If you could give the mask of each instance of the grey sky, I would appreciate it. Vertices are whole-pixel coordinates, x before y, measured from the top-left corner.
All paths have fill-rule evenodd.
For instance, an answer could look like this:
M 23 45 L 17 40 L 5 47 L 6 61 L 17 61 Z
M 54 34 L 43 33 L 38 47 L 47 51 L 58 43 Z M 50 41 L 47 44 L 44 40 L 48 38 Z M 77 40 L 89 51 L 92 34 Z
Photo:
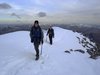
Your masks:
M 13 19 L 11 16 L 10 18 L 8 14 L 15 13 L 20 15 L 20 18 L 21 16 L 24 23 L 24 21 L 27 22 L 25 21 L 33 22 L 33 20 L 38 19 L 42 22 L 44 23 L 48 22 L 47 23 L 51 22 L 49 23 L 65 23 L 63 24 L 72 23 L 89 23 L 100 24 L 100 20 L 99 22 L 100 16 L 100 0 L 23 0 L 25 1 L 21 0 L 1 0 L 0 7 L 0 15 L 5 15 L 4 18 L 8 20 L 9 19 Z M 7 10 L 2 10 L 4 9 L 9 9 Z M 28 16 L 28 21 L 27 19 Z M 2 19 L 1 17 L 0 20 Z

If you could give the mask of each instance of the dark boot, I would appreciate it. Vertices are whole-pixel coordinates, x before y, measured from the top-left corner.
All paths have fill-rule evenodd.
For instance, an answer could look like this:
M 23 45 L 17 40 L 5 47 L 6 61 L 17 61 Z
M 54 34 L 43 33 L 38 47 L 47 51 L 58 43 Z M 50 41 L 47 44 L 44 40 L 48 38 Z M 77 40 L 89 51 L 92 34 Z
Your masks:
M 39 58 L 39 55 L 37 55 L 35 59 L 36 60 L 40 59 Z

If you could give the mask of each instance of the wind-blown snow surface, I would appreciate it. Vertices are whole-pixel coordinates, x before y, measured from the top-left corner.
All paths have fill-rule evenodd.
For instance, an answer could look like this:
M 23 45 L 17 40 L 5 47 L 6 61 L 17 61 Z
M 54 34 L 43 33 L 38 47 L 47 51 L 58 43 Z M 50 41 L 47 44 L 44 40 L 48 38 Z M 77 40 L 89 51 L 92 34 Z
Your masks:
M 48 42 L 48 38 L 46 42 L 46 31 L 44 31 L 45 35 L 44 37 L 43 52 L 38 61 L 35 61 L 35 51 L 32 43 L 30 43 L 29 31 L 20 31 L 7 34 L 3 35 L 0 35 L 0 75 L 100 75 L 100 59 L 95 60 L 88 58 L 89 56 L 87 53 L 83 54 L 82 54 L 78 52 L 71 52 L 71 54 L 66 53 L 64 52 L 65 50 L 74 49 L 81 49 L 85 51 L 86 51 L 79 43 L 78 39 L 75 37 L 77 36 L 81 38 L 84 37 L 78 33 L 75 33 L 69 30 L 66 30 L 58 27 L 54 27 L 55 32 L 55 36 L 53 45 L 50 45 Z

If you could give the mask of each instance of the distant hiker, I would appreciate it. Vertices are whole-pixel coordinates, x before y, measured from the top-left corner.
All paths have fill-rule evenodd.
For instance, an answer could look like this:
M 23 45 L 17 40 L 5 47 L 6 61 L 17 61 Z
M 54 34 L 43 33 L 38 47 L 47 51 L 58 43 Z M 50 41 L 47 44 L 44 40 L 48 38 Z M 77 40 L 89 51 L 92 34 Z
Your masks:
M 39 23 L 37 19 L 36 21 L 35 19 L 34 24 L 31 28 L 30 35 L 32 44 L 33 43 L 34 43 L 34 47 L 36 52 L 36 59 L 34 60 L 38 60 L 39 58 L 39 47 L 40 43 L 43 44 L 43 33 L 41 27 L 40 28 Z
M 49 38 L 50 43 L 52 46 L 52 38 L 54 38 L 54 29 L 50 26 L 49 30 L 48 28 L 47 34 Z

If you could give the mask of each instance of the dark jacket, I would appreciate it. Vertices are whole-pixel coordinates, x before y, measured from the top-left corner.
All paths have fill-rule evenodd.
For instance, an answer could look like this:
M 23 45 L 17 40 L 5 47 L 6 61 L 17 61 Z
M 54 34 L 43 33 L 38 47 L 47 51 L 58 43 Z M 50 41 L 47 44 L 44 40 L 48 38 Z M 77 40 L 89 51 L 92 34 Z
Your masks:
M 54 37 L 54 29 L 52 27 L 51 29 L 49 28 L 47 32 L 47 35 L 51 36 L 49 37 Z
M 39 25 L 38 27 L 32 26 L 30 33 L 31 40 L 32 44 L 34 41 L 34 43 L 38 43 L 42 42 L 43 44 L 43 33 L 41 28 L 40 27 Z

